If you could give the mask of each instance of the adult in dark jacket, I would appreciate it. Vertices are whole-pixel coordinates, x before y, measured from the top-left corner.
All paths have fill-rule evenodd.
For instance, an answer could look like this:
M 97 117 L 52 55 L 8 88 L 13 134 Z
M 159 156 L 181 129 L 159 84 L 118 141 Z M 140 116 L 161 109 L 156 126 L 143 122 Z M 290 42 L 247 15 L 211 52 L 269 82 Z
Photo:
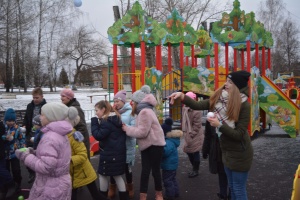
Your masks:
M 35 116 L 40 115 L 41 111 L 41 107 L 46 104 L 46 101 L 43 96 L 43 91 L 41 88 L 37 87 L 32 91 L 32 95 L 33 99 L 27 106 L 25 115 L 24 117 L 22 126 L 26 128 L 26 146 L 29 147 L 33 147 L 33 142 L 30 141 L 31 137 L 35 136 L 34 135 L 34 132 L 32 132 L 33 125 L 32 121 Z M 33 183 L 35 179 L 35 172 L 29 168 L 27 167 L 28 173 L 29 171 L 29 176 L 28 183 Z
M 228 191 L 228 183 L 226 174 L 224 170 L 224 166 L 222 160 L 222 152 L 220 146 L 220 142 L 218 136 L 216 132 L 216 128 L 211 126 L 209 122 L 207 120 L 205 127 L 205 133 L 204 142 L 202 148 L 202 155 L 204 159 L 210 158 L 209 159 L 209 169 L 210 173 L 214 174 L 218 174 L 219 184 L 219 193 L 217 193 L 217 196 L 222 200 L 230 199 L 230 196 L 227 191 Z
M 8 171 L 6 167 L 5 154 L 5 146 L 4 144 L 6 140 L 1 137 L 4 136 L 5 138 L 5 127 L 2 121 L 0 121 L 0 200 L 4 199 L 5 200 L 9 186 L 13 186 L 14 182 L 9 171 Z
M 210 99 L 197 102 L 180 92 L 173 93 L 170 97 L 171 99 L 170 103 L 173 104 L 175 99 L 180 99 L 185 104 L 193 109 L 214 111 L 215 115 L 214 117 L 207 118 L 211 125 L 212 126 L 217 128 L 217 133 L 220 138 L 220 144 L 222 152 L 222 159 L 230 188 L 231 190 L 231 196 L 232 200 L 240 199 L 247 200 L 247 192 L 246 188 L 249 170 L 250 170 L 253 158 L 253 150 L 250 137 L 248 133 L 248 127 L 250 120 L 250 105 L 248 101 L 249 90 L 248 81 L 251 74 L 245 71 L 239 71 L 228 74 L 226 83 L 215 92 L 210 98 Z
M 126 135 L 122 128 L 122 123 L 120 115 L 117 113 L 113 112 L 112 113 L 113 109 L 109 102 L 103 100 L 96 103 L 95 108 L 96 113 L 97 117 L 91 118 L 91 128 L 92 134 L 95 139 L 99 141 L 100 152 L 100 156 L 98 169 L 100 184 L 100 191 L 107 197 L 109 177 L 112 176 L 115 180 L 118 187 L 120 200 L 125 200 L 129 199 L 128 192 L 126 192 L 126 188 L 125 183 L 122 176 L 125 172 L 126 162 Z
M 85 145 L 87 150 L 88 158 L 90 158 L 90 148 L 89 135 L 85 119 L 85 115 L 81 107 L 80 108 L 80 104 L 74 96 L 74 92 L 70 89 L 65 88 L 65 89 L 62 90 L 60 94 L 62 103 L 69 107 L 74 106 L 77 110 L 80 118 L 80 122 L 74 127 L 77 131 L 81 132 L 84 137 L 84 141 L 83 141 Z

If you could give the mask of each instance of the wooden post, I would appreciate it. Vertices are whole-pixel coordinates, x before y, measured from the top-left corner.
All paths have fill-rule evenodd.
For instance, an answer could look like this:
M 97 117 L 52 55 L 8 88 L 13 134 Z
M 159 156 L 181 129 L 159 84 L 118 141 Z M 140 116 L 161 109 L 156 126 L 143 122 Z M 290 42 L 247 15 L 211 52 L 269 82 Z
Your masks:
M 156 66 L 157 70 L 162 71 L 162 60 L 161 49 L 161 45 L 157 45 L 156 48 Z

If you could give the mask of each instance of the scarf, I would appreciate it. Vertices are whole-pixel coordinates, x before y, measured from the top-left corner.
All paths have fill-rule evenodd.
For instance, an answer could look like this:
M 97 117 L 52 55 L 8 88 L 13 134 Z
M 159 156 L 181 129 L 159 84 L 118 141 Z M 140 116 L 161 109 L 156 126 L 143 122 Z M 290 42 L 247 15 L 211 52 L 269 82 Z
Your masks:
M 227 111 L 228 97 L 228 92 L 226 90 L 222 90 L 222 93 L 220 97 L 215 106 L 215 110 L 214 111 L 217 115 L 218 119 L 224 124 L 226 124 L 232 128 L 235 128 L 235 124 L 234 120 L 229 120 L 227 114 L 226 115 Z M 248 97 L 245 94 L 241 93 L 240 94 L 242 101 L 241 101 L 242 103 L 246 101 L 247 101 Z
M 138 103 L 137 107 L 136 114 L 139 114 L 140 111 L 145 108 L 148 108 L 153 110 L 153 105 L 149 104 L 151 103 L 144 102 L 140 102 L 142 103 Z
M 182 124 L 182 131 L 185 133 L 191 133 L 192 131 L 192 127 L 190 122 L 189 111 L 190 108 L 186 107 L 184 108 L 183 109 Z

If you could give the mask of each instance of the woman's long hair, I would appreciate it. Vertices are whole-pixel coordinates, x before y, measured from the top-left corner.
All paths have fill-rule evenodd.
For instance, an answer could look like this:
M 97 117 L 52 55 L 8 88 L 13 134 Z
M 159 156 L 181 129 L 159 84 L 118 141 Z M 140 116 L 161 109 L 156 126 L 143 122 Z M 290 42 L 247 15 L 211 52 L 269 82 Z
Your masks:
M 95 107 L 99 108 L 97 109 L 101 109 L 105 108 L 105 111 L 103 116 L 102 119 L 107 120 L 107 119 L 110 114 L 110 112 L 115 112 L 118 117 L 120 118 L 120 113 L 112 106 L 111 105 L 108 101 L 104 100 L 102 100 L 98 102 L 95 105 Z
M 238 121 L 240 110 L 242 102 L 241 103 L 242 99 L 238 87 L 233 84 L 232 85 L 228 95 L 227 111 L 226 115 L 227 114 L 229 120 L 234 120 L 235 122 Z M 213 111 L 217 102 L 222 94 L 222 90 L 224 89 L 224 84 L 223 86 L 216 90 L 216 91 L 210 98 L 210 110 Z

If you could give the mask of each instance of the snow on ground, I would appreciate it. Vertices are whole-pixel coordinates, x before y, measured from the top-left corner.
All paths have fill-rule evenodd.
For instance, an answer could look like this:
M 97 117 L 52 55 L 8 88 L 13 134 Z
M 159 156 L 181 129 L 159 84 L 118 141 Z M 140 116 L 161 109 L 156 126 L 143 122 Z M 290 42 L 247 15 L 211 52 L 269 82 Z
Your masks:
M 104 89 L 101 88 L 97 89 L 84 88 L 80 88 L 76 91 L 74 91 L 75 95 L 75 97 L 79 102 L 81 104 L 81 108 L 86 111 L 86 119 L 90 119 L 94 113 L 94 104 L 101 100 L 104 100 L 104 96 L 94 96 L 91 104 L 89 95 L 94 95 L 99 94 L 108 93 L 108 91 Z M 16 95 L 16 99 L 2 99 L 1 97 L 5 95 L 6 94 L 4 89 L 0 89 L 0 110 L 5 110 L 9 108 L 12 108 L 16 110 L 25 110 L 28 103 L 30 103 L 32 99 L 32 94 L 31 96 L 32 87 L 30 90 L 29 88 L 27 93 L 22 92 L 24 91 L 18 92 L 20 91 L 16 89 L 15 88 L 14 93 L 8 93 L 10 94 L 14 94 Z M 45 98 L 47 102 L 61 102 L 60 97 L 60 91 L 63 89 L 58 87 L 56 92 L 49 92 L 49 88 L 43 88 L 44 94 L 44 98 Z M 111 100 L 113 97 L 113 93 L 111 93 L 110 96 Z M 108 95 L 107 97 L 107 101 L 109 99 Z

